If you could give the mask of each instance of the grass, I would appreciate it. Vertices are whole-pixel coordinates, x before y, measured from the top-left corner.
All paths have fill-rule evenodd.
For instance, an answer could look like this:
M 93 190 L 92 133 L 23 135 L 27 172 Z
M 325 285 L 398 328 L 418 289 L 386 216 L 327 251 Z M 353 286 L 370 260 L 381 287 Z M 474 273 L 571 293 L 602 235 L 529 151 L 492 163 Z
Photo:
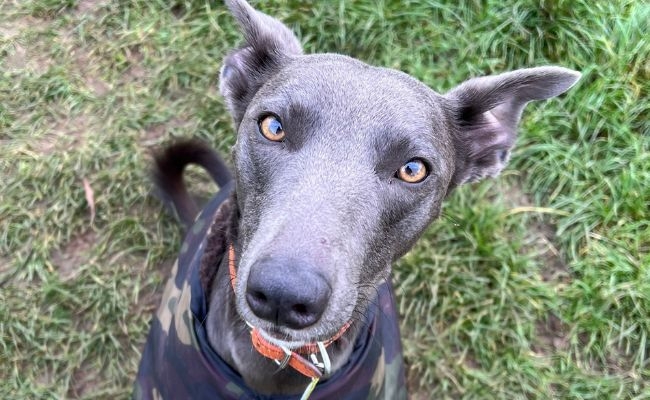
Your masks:
M 499 179 L 461 188 L 448 199 L 442 220 L 434 223 L 415 247 L 394 269 L 411 386 L 424 398 L 513 398 L 650 399 L 650 101 L 649 38 L 650 5 L 641 1 L 592 2 L 584 1 L 399 1 L 309 2 L 294 0 L 265 1 L 260 7 L 286 21 L 301 36 L 307 52 L 339 52 L 408 72 L 441 92 L 471 76 L 533 65 L 559 64 L 583 71 L 583 80 L 563 98 L 528 106 L 512 163 Z M 234 141 L 230 121 L 215 85 L 221 59 L 240 39 L 221 3 L 199 1 L 7 0 L 0 3 L 0 398 L 127 398 L 149 321 L 181 239 L 176 224 L 152 198 L 147 173 L 151 151 L 177 137 L 200 136 L 226 153 Z M 84 180 L 92 191 L 96 214 L 92 220 Z

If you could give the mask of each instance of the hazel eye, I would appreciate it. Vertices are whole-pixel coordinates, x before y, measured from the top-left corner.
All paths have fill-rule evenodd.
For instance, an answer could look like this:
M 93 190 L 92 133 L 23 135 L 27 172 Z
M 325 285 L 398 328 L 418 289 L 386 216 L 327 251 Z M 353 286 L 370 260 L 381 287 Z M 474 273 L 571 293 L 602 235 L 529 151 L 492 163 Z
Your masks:
M 276 117 L 272 115 L 267 115 L 260 120 L 258 124 L 260 132 L 267 140 L 278 142 L 283 140 L 285 136 L 285 133 L 282 127 L 280 120 Z
M 422 160 L 418 159 L 413 159 L 404 164 L 396 173 L 396 177 L 408 183 L 417 183 L 422 181 L 428 176 L 428 172 L 427 168 L 425 164 Z

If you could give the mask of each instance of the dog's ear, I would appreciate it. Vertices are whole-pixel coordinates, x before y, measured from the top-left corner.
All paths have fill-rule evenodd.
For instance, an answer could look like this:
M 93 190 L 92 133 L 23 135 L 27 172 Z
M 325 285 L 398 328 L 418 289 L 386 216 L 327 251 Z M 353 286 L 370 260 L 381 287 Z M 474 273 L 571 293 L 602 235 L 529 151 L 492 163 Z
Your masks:
M 245 42 L 242 47 L 232 52 L 226 57 L 220 73 L 220 91 L 225 99 L 236 125 L 239 125 L 247 107 L 253 97 L 263 84 L 280 69 L 283 64 L 292 57 L 302 54 L 301 44 L 289 28 L 277 20 L 256 10 L 243 0 L 226 0 L 226 4 L 237 21 L 243 34 Z
M 468 182 L 477 181 L 487 176 L 497 176 L 506 165 L 517 134 L 517 126 L 525 106 L 529 101 L 547 99 L 562 94 L 577 82 L 580 76 L 579 72 L 559 67 L 540 67 L 538 68 L 522 69 L 498 75 L 470 79 L 449 92 L 446 97 L 450 100 L 455 128 L 454 133 L 454 142 L 457 156 L 455 173 L 452 182 L 452 187 Z

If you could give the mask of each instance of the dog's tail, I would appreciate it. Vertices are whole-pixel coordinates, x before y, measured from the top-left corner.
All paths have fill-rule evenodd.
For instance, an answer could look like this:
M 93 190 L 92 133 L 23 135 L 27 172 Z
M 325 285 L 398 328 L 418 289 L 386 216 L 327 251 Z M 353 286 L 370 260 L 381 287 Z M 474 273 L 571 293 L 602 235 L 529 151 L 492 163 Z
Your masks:
M 199 211 L 195 202 L 188 192 L 183 177 L 183 173 L 188 164 L 195 164 L 204 168 L 209 174 L 219 187 L 223 187 L 232 180 L 232 175 L 227 165 L 217 153 L 204 142 L 194 139 L 177 142 L 167 147 L 160 152 L 154 155 L 153 181 L 163 202 L 174 209 L 185 229 L 190 227 Z

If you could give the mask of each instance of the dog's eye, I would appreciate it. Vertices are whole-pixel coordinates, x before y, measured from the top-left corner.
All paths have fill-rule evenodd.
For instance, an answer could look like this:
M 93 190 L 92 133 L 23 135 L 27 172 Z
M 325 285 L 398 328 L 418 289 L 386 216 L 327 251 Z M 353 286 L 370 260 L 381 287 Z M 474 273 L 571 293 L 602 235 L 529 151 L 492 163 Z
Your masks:
M 427 168 L 425 164 L 422 160 L 418 159 L 413 159 L 404 164 L 396 173 L 396 177 L 408 183 L 416 183 L 420 182 L 426 178 L 428 174 Z
M 260 132 L 265 138 L 269 140 L 278 142 L 284 140 L 285 134 L 280 121 L 278 118 L 272 115 L 268 115 L 259 120 L 259 128 Z

